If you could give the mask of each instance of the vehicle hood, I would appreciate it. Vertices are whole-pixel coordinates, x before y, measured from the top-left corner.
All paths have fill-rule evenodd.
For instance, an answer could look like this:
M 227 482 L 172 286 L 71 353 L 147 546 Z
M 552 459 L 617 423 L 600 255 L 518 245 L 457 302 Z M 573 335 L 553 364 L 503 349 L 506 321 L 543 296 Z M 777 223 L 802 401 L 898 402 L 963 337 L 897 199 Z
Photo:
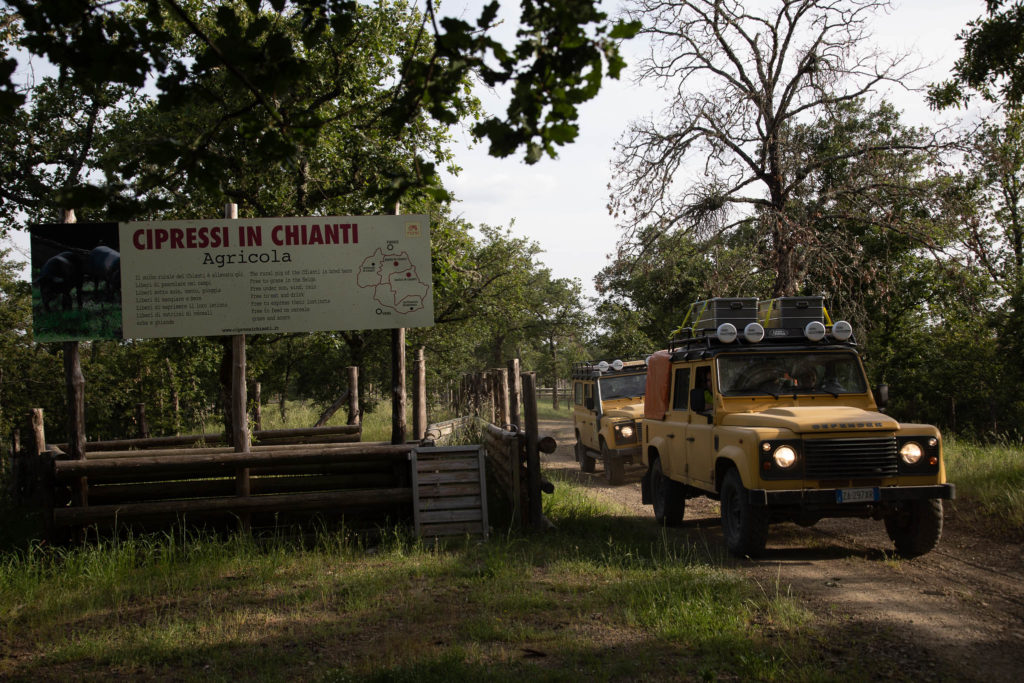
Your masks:
M 830 406 L 824 407 L 799 406 L 797 407 L 777 407 L 757 412 L 727 414 L 722 419 L 722 425 L 753 427 L 770 427 L 787 429 L 795 433 L 805 434 L 810 433 L 845 432 L 858 430 L 873 431 L 896 431 L 899 427 L 899 423 L 891 417 L 880 413 L 847 406 Z
M 609 402 L 604 402 L 602 406 L 602 413 L 604 417 L 619 418 L 628 418 L 638 420 L 643 417 L 644 405 L 642 401 L 638 402 L 625 402 L 619 403 L 614 400 Z

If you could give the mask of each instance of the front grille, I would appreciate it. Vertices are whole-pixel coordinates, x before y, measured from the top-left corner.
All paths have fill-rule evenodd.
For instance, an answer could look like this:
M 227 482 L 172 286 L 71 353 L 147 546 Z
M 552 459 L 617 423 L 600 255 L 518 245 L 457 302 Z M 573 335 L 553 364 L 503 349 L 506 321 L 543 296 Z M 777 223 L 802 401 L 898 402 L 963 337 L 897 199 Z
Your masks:
M 871 437 L 864 438 L 822 439 L 804 440 L 805 468 L 805 476 L 810 479 L 872 478 L 896 475 L 898 470 L 896 438 L 892 437 Z

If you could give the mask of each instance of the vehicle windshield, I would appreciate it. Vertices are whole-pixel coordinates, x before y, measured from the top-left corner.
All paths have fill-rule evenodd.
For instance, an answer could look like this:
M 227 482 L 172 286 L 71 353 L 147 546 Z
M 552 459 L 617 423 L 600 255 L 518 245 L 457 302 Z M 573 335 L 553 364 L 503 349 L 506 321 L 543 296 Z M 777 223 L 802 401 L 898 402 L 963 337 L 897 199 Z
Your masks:
M 719 391 L 726 396 L 769 394 L 773 396 L 822 393 L 834 395 L 867 392 L 867 383 L 856 355 L 848 352 L 815 353 L 811 352 L 730 354 L 718 356 Z
M 607 400 L 621 398 L 643 397 L 645 394 L 646 374 L 637 374 L 633 375 L 622 375 L 599 378 L 601 400 Z

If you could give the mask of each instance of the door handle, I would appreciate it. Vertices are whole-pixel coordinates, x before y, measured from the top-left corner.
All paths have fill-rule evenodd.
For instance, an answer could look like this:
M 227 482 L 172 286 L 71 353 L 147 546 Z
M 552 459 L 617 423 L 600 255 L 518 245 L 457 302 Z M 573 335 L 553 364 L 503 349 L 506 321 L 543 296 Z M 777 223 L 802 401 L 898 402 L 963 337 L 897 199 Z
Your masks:
M 694 442 L 696 438 L 692 437 L 686 437 L 686 441 L 690 442 Z
M 673 433 L 669 433 L 665 436 L 667 436 L 667 438 L 675 438 L 675 436 Z

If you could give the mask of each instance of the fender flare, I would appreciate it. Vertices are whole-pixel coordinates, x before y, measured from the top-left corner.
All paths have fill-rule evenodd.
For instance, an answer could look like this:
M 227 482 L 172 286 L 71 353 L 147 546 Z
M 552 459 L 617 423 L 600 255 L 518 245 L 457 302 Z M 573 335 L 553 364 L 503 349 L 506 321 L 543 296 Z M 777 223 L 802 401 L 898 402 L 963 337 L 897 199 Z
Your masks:
M 752 476 L 744 464 L 749 458 L 739 446 L 729 444 L 720 449 L 715 460 L 715 491 L 719 493 L 726 472 L 731 468 L 737 469 L 744 487 L 751 488 Z M 753 466 L 756 468 L 756 461 Z

